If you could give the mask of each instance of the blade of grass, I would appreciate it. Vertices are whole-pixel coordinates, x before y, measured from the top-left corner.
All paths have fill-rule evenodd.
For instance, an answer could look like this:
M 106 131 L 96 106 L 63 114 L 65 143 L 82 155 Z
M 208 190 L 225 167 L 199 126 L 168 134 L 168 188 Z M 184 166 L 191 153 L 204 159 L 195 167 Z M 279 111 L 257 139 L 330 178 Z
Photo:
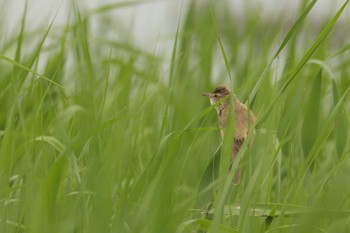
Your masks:
M 34 51 L 33 51 L 32 55 L 29 59 L 29 61 L 27 65 L 25 65 L 29 68 L 31 68 L 38 59 L 42 50 L 44 43 L 46 40 L 49 33 L 50 32 L 53 25 L 59 12 L 59 9 L 58 9 L 55 14 L 49 25 L 44 34 L 41 40 Z M 25 80 L 25 78 L 27 75 L 27 73 L 25 72 L 22 73 L 24 74 L 20 75 L 21 86 L 22 86 Z M 43 78 L 48 81 L 49 79 L 41 75 L 37 77 Z M 52 81 L 51 81 L 51 83 L 59 85 Z M 0 56 L 0 58 L 3 58 L 4 60 L 3 56 Z M 19 67 L 23 69 L 23 66 Z M 29 70 L 24 69 L 25 71 L 28 71 Z M 33 73 L 32 71 L 31 73 Z M 18 66 L 18 63 L 17 64 Z
M 314 6 L 316 4 L 317 0 L 313 0 L 306 8 L 298 18 L 292 27 L 287 34 L 276 52 L 270 61 L 255 85 L 249 97 L 252 101 L 253 102 L 257 92 L 260 87 L 270 68 L 272 64 L 277 57 L 287 44 L 294 34 L 298 31 L 306 17 Z
M 182 7 L 181 5 L 180 15 L 178 21 L 177 27 L 174 40 L 173 48 L 172 52 L 170 65 L 169 80 L 169 85 L 168 83 L 169 91 L 169 98 L 167 99 L 168 103 L 167 103 L 165 108 L 163 112 L 162 119 L 162 124 L 160 130 L 160 137 L 164 137 L 167 130 L 166 127 L 166 123 L 168 118 L 168 114 L 169 102 L 170 104 L 172 94 L 174 78 L 176 71 L 175 73 L 176 65 L 176 59 L 178 43 L 180 26 L 181 21 Z
M 338 20 L 340 16 L 349 2 L 349 0 L 347 0 L 338 11 L 336 15 L 333 18 L 327 25 L 323 30 L 309 49 L 306 53 L 293 71 L 290 76 L 285 83 L 281 90 L 281 95 L 284 91 L 294 79 L 303 67 L 305 64 L 325 39 L 335 24 Z
M 275 104 L 280 98 L 280 97 L 285 91 L 290 84 L 295 78 L 299 73 L 301 69 L 302 69 L 309 59 L 317 49 L 324 40 L 339 18 L 342 13 L 349 2 L 349 0 L 347 0 L 337 12 L 337 13 L 327 25 L 320 34 L 312 45 L 304 55 L 298 64 L 293 70 L 289 76 L 281 89 L 277 95 L 271 103 L 267 106 L 265 111 L 257 118 L 257 125 L 264 121 L 271 111 Z
M 320 119 L 320 113 L 322 109 L 321 102 L 321 96 L 322 74 L 322 67 L 314 78 L 313 76 L 313 81 L 311 85 L 312 86 L 309 97 L 305 101 L 305 116 L 303 121 L 302 130 L 302 147 L 306 157 L 308 155 L 317 137 L 319 129 Z
M 211 9 L 210 13 L 211 12 L 212 19 L 216 33 L 218 41 L 220 47 L 221 53 L 223 57 L 226 69 L 227 72 L 231 81 L 232 81 L 232 77 L 230 69 L 230 66 L 226 52 L 219 33 L 218 30 L 216 23 L 216 20 L 214 15 Z
M 55 85 L 56 86 L 61 87 L 59 88 L 64 88 L 63 86 L 59 84 L 54 81 L 43 75 L 42 75 L 36 71 L 31 69 L 28 67 L 13 60 L 2 54 L 0 54 L 0 59 L 1 59 L 9 63 L 22 69 L 23 70 L 33 74 Z
M 295 181 L 298 181 L 297 187 L 296 189 L 292 189 L 289 191 L 294 192 L 298 192 L 300 189 L 303 183 L 301 180 L 304 180 L 308 171 L 308 170 L 319 153 L 319 152 L 323 147 L 323 145 L 333 130 L 333 124 L 334 120 L 341 108 L 349 90 L 350 90 L 350 86 L 345 92 L 336 105 L 332 111 L 330 115 L 322 125 L 324 125 L 323 126 L 317 137 L 315 142 L 312 148 L 311 149 L 308 157 L 304 164 L 305 164 L 301 171 Z M 287 195 L 288 197 L 291 193 Z
M 33 141 L 38 141 L 45 142 L 49 144 L 61 153 L 63 153 L 66 149 L 65 145 L 62 143 L 56 138 L 52 136 L 48 136 L 44 135 L 43 136 L 39 136 L 33 139 Z
M 22 19 L 20 32 L 18 38 L 16 52 L 15 57 L 15 61 L 20 62 L 21 58 L 22 47 L 23 43 L 25 27 L 27 13 L 28 1 L 25 1 L 25 3 L 23 15 Z
M 336 148 L 338 156 L 339 157 L 343 154 L 346 148 L 348 143 L 349 133 L 349 120 L 347 114 L 346 116 L 346 112 L 344 104 L 342 104 L 341 109 L 335 121 L 335 128 Z M 338 88 L 337 85 L 333 79 L 332 85 L 333 83 L 333 95 L 334 103 L 338 103 L 340 100 L 340 93 Z

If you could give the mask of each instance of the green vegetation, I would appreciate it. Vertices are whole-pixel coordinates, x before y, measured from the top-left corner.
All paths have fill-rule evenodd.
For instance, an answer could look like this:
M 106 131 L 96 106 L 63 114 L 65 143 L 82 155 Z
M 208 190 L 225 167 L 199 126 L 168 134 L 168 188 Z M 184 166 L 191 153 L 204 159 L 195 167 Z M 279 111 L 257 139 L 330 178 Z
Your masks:
M 261 20 L 259 13 L 246 6 L 241 18 L 233 14 L 226 1 L 210 2 L 191 1 L 180 17 L 177 32 L 173 36 L 173 52 L 171 57 L 164 57 L 147 52 L 138 47 L 108 15 L 141 2 L 129 2 L 109 5 L 84 13 L 76 4 L 72 4 L 68 22 L 64 27 L 53 27 L 54 20 L 44 27 L 33 31 L 28 30 L 26 12 L 13 35 L 3 35 L 0 44 L 0 233 L 79 232 L 157 233 L 170 232 L 292 232 L 348 232 L 350 227 L 350 147 L 349 140 L 350 72 L 349 18 L 344 17 L 348 9 L 347 2 L 314 28 L 310 15 L 317 1 L 304 1 L 298 14 L 288 21 L 280 14 L 281 22 Z M 229 158 L 221 146 L 216 112 L 200 94 L 211 90 L 221 82 L 230 85 L 240 100 L 246 102 L 257 116 L 256 136 L 253 147 L 244 146 L 240 153 L 242 172 L 241 185 L 232 186 L 233 171 L 228 171 Z M 98 26 L 95 32 L 91 29 L 93 23 Z M 338 17 L 342 17 L 346 23 L 339 22 Z M 206 208 L 213 199 L 212 208 Z

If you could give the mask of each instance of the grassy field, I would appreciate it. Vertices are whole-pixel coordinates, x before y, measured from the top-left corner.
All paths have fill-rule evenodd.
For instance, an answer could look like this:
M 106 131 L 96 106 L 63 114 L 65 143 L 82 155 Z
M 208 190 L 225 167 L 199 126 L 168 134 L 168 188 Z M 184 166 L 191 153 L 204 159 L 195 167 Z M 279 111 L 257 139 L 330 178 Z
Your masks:
M 176 34 L 172 35 L 172 53 L 169 57 L 146 52 L 121 32 L 108 15 L 130 3 L 111 5 L 86 12 L 72 3 L 68 23 L 60 27 L 51 27 L 51 21 L 44 27 L 29 31 L 25 12 L 14 34 L 3 34 L 0 43 L 0 233 L 79 232 L 153 233 L 174 232 L 309 232 L 350 232 L 350 146 L 349 142 L 350 66 L 349 7 L 347 2 L 315 26 L 310 17 L 317 0 L 304 2 L 293 19 L 285 19 L 282 12 L 279 21 L 264 21 L 246 5 L 243 18 L 237 19 L 225 2 L 200 4 L 193 0 L 181 14 Z M 248 104 L 257 117 L 256 135 L 253 147 L 244 146 L 239 155 L 243 172 L 241 183 L 234 187 L 231 182 L 234 170 L 229 171 L 229 143 L 221 143 L 216 111 L 200 93 L 211 91 L 221 82 L 231 86 L 239 99 Z M 96 32 L 91 30 L 92 24 L 98 25 Z M 213 206 L 207 206 L 214 199 Z

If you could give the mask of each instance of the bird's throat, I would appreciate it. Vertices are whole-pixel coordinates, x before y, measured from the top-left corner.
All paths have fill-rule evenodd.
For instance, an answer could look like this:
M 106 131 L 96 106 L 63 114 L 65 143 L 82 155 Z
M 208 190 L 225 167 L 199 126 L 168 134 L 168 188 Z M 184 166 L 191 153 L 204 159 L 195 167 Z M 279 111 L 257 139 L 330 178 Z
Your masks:
M 220 117 L 220 114 L 221 106 L 219 105 L 215 107 L 216 110 L 219 117 Z M 217 101 L 211 98 L 210 97 L 210 101 L 211 105 L 215 105 L 217 102 Z

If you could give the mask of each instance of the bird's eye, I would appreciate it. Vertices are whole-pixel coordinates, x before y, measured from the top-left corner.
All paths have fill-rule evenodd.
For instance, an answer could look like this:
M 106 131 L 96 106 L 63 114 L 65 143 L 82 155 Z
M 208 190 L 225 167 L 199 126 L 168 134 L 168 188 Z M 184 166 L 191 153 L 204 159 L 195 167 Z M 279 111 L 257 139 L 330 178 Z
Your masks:
M 214 94 L 214 97 L 217 98 L 219 96 L 216 94 Z

